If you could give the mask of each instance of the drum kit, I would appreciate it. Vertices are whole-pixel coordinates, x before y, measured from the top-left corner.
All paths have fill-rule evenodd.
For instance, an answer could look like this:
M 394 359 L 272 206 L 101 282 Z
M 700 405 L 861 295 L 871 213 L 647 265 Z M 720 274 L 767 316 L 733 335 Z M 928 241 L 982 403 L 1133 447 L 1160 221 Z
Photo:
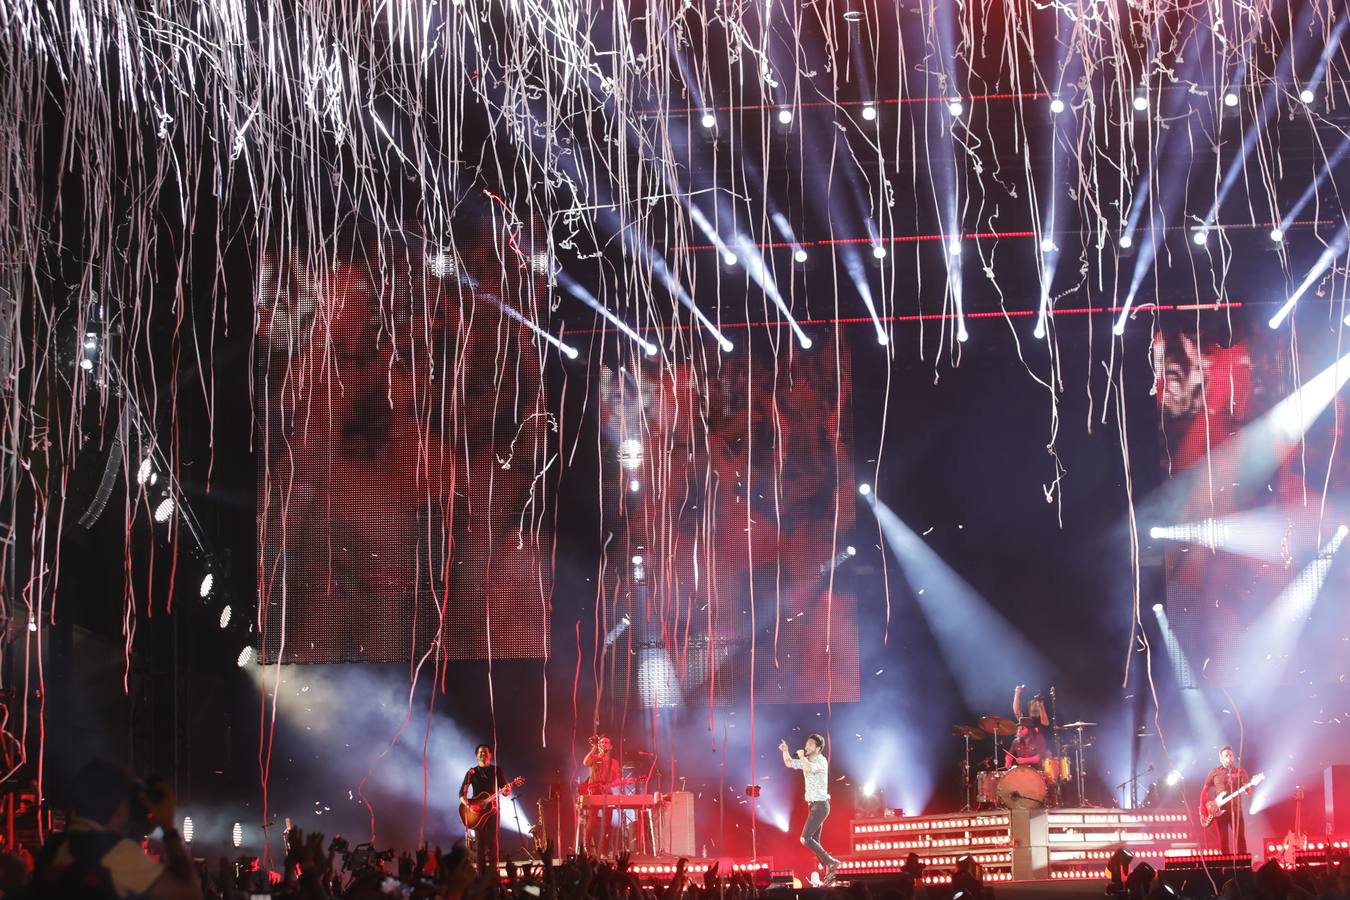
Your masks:
M 964 811 L 983 808 L 1032 809 L 1063 805 L 1063 799 L 1071 784 L 1075 786 L 1079 807 L 1091 805 L 1084 800 L 1084 752 L 1092 743 L 1084 730 L 1096 726 L 1094 722 L 1078 721 L 1054 727 L 1054 755 L 1043 756 L 1039 766 L 1020 765 L 1005 767 L 998 765 L 1001 758 L 1000 738 L 1013 738 L 1018 728 L 1013 720 L 999 716 L 985 716 L 979 720 L 978 726 L 953 725 L 951 733 L 963 739 L 966 750 L 962 764 Z M 977 765 L 972 764 L 972 746 L 991 738 L 994 742 L 994 753 Z M 1061 739 L 1061 735 L 1070 735 L 1069 739 Z

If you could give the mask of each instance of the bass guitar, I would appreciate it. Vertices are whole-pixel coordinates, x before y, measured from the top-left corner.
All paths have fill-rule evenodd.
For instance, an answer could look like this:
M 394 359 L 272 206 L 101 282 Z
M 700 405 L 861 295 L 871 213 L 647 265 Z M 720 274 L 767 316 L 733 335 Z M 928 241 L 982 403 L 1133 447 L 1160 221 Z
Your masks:
M 1260 773 L 1245 784 L 1212 800 L 1206 802 L 1205 807 L 1200 810 L 1200 820 L 1202 827 L 1208 827 L 1217 817 L 1223 813 L 1227 804 L 1244 792 L 1260 784 L 1264 779 L 1264 773 Z
M 524 784 L 524 777 L 518 777 L 492 792 L 481 792 L 473 797 L 464 799 L 459 806 L 459 815 L 464 826 L 469 829 L 475 829 L 484 817 L 491 814 L 496 808 L 498 796 L 513 788 L 518 787 Z

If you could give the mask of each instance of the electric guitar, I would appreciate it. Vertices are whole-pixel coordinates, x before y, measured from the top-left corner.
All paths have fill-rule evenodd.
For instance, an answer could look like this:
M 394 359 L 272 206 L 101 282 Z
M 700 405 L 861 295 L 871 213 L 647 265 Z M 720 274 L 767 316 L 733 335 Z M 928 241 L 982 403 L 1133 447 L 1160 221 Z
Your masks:
M 492 813 L 496 808 L 498 796 L 514 787 L 518 787 L 524 783 L 523 777 L 518 777 L 493 792 L 481 792 L 473 797 L 464 799 L 459 806 L 459 814 L 462 822 L 466 828 L 475 829 L 484 817 Z
M 1235 798 L 1244 792 L 1260 784 L 1265 778 L 1264 773 L 1260 773 L 1245 784 L 1232 791 L 1224 793 L 1212 800 L 1206 802 L 1205 807 L 1200 810 L 1200 821 L 1202 827 L 1207 827 L 1225 811 L 1224 807 Z
M 1308 837 L 1302 832 L 1301 817 L 1301 805 L 1304 798 L 1303 788 L 1297 786 L 1295 796 L 1296 805 L 1294 829 L 1287 834 L 1284 841 L 1284 849 L 1281 861 L 1285 869 L 1293 869 L 1296 864 L 1298 851 L 1305 850 L 1308 844 Z

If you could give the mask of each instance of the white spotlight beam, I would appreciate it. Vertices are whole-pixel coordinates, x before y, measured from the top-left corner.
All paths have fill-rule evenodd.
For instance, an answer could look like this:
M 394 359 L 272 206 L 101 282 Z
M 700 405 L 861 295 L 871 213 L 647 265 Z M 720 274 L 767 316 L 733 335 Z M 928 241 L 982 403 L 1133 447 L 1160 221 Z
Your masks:
M 678 299 L 681 304 L 688 308 L 705 330 L 718 341 L 720 347 L 725 353 L 734 350 L 734 345 L 723 333 L 696 305 L 684 287 L 667 267 L 663 258 L 651 250 L 648 255 L 648 260 L 653 272 L 662 282 L 670 293 Z
M 883 346 L 889 344 L 889 338 L 881 323 L 868 283 L 866 268 L 854 245 L 842 245 L 840 252 L 857 292 L 863 301 L 873 321 L 877 342 Z
M 559 282 L 575 297 L 597 312 L 619 329 L 623 333 L 641 346 L 645 354 L 649 356 L 654 356 L 659 352 L 659 348 L 653 343 L 643 338 L 625 322 L 609 310 L 569 275 L 561 271 L 558 276 Z
M 1317 261 L 1297 289 L 1268 322 L 1270 329 L 1279 329 L 1303 295 L 1326 271 L 1346 249 L 1346 226 L 1342 225 L 1333 240 L 1324 250 Z
M 1189 659 L 1170 626 L 1165 610 L 1155 607 L 1155 613 L 1163 639 L 1163 643 L 1177 679 L 1179 696 L 1195 743 L 1207 747 L 1222 740 L 1223 731 L 1203 691 L 1198 688 Z
M 1273 602 L 1247 630 L 1240 646 L 1239 664 L 1242 668 L 1242 692 L 1248 701 L 1264 699 L 1270 692 L 1279 688 L 1283 675 L 1320 595 L 1335 557 L 1350 530 L 1342 524 L 1319 551 L 1316 557 L 1305 565 L 1294 579 L 1289 582 Z
M 744 234 L 737 234 L 732 245 L 725 243 L 699 208 L 691 203 L 687 205 L 691 218 L 708 239 L 717 247 L 719 254 L 733 255 L 744 268 L 749 276 L 770 298 L 788 322 L 802 349 L 809 349 L 813 343 L 798 324 L 774 283 L 768 276 L 758 249 Z
M 1026 682 L 1043 682 L 1049 680 L 1049 666 L 1041 655 L 1016 628 L 970 586 L 881 500 L 872 493 L 868 497 L 887 545 L 898 564 L 940 648 L 967 706 L 973 709 L 990 708 L 1005 701 L 1002 685 Z
M 523 324 L 533 332 L 547 342 L 555 347 L 566 356 L 571 359 L 576 359 L 579 355 L 579 351 L 575 348 L 541 328 L 514 308 L 486 294 L 478 295 L 491 298 L 494 305 L 511 318 Z
M 1287 235 L 1290 227 L 1299 215 L 1316 194 L 1318 190 L 1330 173 L 1343 158 L 1350 149 L 1350 134 L 1347 134 L 1333 153 L 1320 168 L 1317 177 L 1305 189 L 1295 204 L 1281 219 L 1278 229 L 1282 235 Z M 1350 21 L 1350 16 L 1341 22 Z
M 1202 546 L 1211 550 L 1221 550 L 1264 561 L 1274 562 L 1282 559 L 1281 540 L 1287 528 L 1287 515 L 1274 505 L 1218 518 L 1207 518 L 1183 523 L 1150 528 L 1149 536 L 1156 540 L 1165 540 Z

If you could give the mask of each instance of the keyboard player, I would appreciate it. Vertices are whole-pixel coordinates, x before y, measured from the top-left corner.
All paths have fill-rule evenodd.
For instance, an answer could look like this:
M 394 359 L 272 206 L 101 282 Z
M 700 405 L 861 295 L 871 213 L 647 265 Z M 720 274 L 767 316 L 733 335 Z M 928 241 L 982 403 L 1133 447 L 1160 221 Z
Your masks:
M 582 763 L 588 770 L 587 780 L 580 785 L 579 794 L 585 796 L 610 794 L 620 778 L 621 766 L 612 754 L 612 742 L 608 735 L 596 734 L 589 739 L 590 749 Z M 584 822 L 583 833 L 586 853 L 596 856 L 607 856 L 611 851 L 612 809 L 602 806 L 591 808 L 583 807 L 581 811 Z

